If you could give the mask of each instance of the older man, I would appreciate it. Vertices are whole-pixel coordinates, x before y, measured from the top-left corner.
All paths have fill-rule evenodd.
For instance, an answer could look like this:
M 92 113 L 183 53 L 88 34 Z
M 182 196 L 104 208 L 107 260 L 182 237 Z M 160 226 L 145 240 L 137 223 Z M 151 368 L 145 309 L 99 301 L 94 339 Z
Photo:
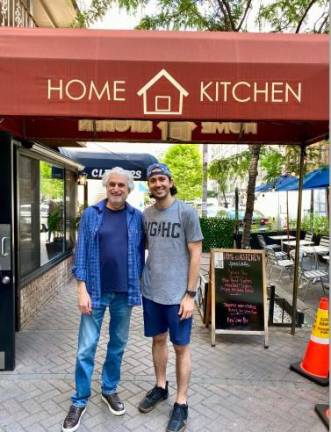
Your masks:
M 115 168 L 105 173 L 102 184 L 106 187 L 107 199 L 87 208 L 81 218 L 73 272 L 77 282 L 78 306 L 81 313 L 75 376 L 76 389 L 72 397 L 72 404 L 62 426 L 63 432 L 72 432 L 78 429 L 91 392 L 91 381 L 94 365 L 95 354 L 105 311 L 108 307 L 111 317 L 109 328 L 109 339 L 106 356 L 103 366 L 101 383 L 102 399 L 114 415 L 123 415 L 126 410 L 116 391 L 120 380 L 120 371 L 123 354 L 128 338 L 131 311 L 133 306 L 140 304 L 140 282 L 144 261 L 144 241 L 142 217 L 141 212 L 129 205 L 126 201 L 129 193 L 133 188 L 133 179 L 130 173 L 120 168 Z

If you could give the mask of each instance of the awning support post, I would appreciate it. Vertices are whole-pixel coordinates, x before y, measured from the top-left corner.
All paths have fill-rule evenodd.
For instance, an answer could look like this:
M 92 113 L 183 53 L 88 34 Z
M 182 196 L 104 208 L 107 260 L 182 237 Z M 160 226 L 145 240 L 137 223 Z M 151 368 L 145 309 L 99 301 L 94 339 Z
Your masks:
M 297 217 L 296 236 L 295 259 L 294 271 L 293 284 L 292 311 L 291 334 L 295 335 L 296 321 L 297 298 L 299 279 L 299 254 L 300 248 L 301 226 L 301 217 L 302 197 L 303 177 L 304 161 L 306 154 L 306 144 L 302 144 L 300 147 L 300 167 L 299 174 L 298 197 Z

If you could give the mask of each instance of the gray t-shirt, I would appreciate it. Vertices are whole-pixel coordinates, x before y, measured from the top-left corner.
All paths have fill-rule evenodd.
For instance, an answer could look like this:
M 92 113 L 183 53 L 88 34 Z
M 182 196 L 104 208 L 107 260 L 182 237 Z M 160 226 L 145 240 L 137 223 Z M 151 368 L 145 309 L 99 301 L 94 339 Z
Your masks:
M 197 213 L 193 208 L 181 201 L 175 200 L 173 204 L 168 208 L 160 210 L 153 206 L 146 209 L 143 214 L 146 237 L 148 245 L 148 257 L 144 268 L 142 280 L 142 292 L 143 296 L 155 302 L 167 305 L 180 303 L 184 295 L 187 288 L 189 264 L 189 255 L 187 243 L 201 241 L 203 238 Z

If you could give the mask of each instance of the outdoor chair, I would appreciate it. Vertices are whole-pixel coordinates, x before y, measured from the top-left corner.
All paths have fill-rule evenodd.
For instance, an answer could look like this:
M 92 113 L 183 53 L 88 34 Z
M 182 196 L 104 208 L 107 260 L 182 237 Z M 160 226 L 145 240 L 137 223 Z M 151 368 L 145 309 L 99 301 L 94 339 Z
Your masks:
M 267 244 L 265 240 L 263 235 L 259 234 L 258 233 L 257 237 L 259 244 L 265 251 L 271 250 L 275 250 L 280 249 L 280 245 L 278 244 Z
M 274 269 L 275 268 L 279 270 L 279 279 L 281 279 L 284 273 L 285 272 L 291 279 L 293 269 L 294 267 L 294 263 L 292 259 L 287 259 L 287 254 L 284 252 L 278 252 L 271 249 L 267 251 L 268 260 L 269 268 L 269 278 L 271 278 L 273 268 Z
M 319 243 L 319 246 L 321 246 L 329 249 L 330 246 L 329 241 L 329 237 L 325 236 L 322 236 Z M 324 253 L 323 253 L 324 255 L 326 254 Z
M 314 264 L 312 261 L 311 257 L 307 256 L 304 254 L 300 254 L 300 288 L 304 290 L 303 293 L 303 300 L 305 296 L 312 283 L 316 283 L 317 282 L 321 283 L 322 288 L 325 293 L 325 287 L 323 284 L 322 279 L 328 278 L 328 272 L 323 270 L 316 269 Z
M 319 246 L 320 244 L 320 246 L 329 247 L 329 237 L 327 236 L 322 236 L 320 240 Z
M 306 232 L 304 239 L 305 240 L 311 242 L 313 242 L 313 233 L 310 233 Z

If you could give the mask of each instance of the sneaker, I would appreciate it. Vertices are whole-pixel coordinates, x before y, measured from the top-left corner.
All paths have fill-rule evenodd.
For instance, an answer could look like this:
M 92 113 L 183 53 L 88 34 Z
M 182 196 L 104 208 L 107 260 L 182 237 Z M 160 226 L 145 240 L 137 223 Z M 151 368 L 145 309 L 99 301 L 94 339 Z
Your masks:
M 187 422 L 188 414 L 188 405 L 186 404 L 181 404 L 175 403 L 167 426 L 166 432 L 182 432 L 185 430 Z
M 123 403 L 120 399 L 117 393 L 113 393 L 109 395 L 102 394 L 102 401 L 104 401 L 108 407 L 111 413 L 119 416 L 124 414 L 125 412 L 125 408 Z
M 62 427 L 62 431 L 65 432 L 73 432 L 77 430 L 79 428 L 81 419 L 84 414 L 86 410 L 86 407 L 77 407 L 73 405 L 70 408 L 68 413 L 63 423 Z
M 168 381 L 166 381 L 166 385 L 165 389 L 161 387 L 155 386 L 154 385 L 153 389 L 148 392 L 147 393 L 143 400 L 140 402 L 138 407 L 139 411 L 143 413 L 147 413 L 153 410 L 156 405 L 160 402 L 167 399 L 168 397 Z

